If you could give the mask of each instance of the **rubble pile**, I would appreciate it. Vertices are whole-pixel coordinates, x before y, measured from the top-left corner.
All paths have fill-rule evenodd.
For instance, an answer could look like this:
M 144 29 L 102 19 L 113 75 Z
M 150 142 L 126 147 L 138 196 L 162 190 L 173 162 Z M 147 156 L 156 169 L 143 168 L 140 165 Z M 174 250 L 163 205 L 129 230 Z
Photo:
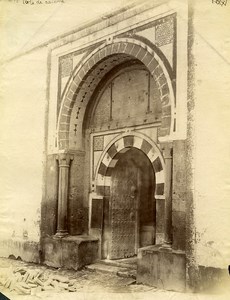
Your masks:
M 26 295 L 34 295 L 43 291 L 66 292 L 75 292 L 77 289 L 77 283 L 76 279 L 70 279 L 66 276 L 54 274 L 48 274 L 42 270 L 38 269 L 31 269 L 19 267 L 11 271 L 8 268 L 7 272 L 0 272 L 0 284 L 11 291 L 15 291 L 17 294 Z

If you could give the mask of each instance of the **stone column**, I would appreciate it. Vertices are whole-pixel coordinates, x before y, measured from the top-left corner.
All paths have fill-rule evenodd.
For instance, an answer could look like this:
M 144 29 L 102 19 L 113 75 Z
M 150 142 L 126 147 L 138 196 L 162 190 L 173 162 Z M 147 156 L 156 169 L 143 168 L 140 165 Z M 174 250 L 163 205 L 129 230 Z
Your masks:
M 165 244 L 169 246 L 171 246 L 172 242 L 172 145 L 170 144 L 165 144 L 163 148 L 163 153 L 165 161 Z
M 70 162 L 73 158 L 73 156 L 67 153 L 60 153 L 57 158 L 59 163 L 59 176 L 58 197 L 58 204 L 57 225 L 57 229 L 56 236 L 58 237 L 62 237 L 68 235 L 67 224 L 67 212 L 68 198 L 69 176 L 69 172 Z

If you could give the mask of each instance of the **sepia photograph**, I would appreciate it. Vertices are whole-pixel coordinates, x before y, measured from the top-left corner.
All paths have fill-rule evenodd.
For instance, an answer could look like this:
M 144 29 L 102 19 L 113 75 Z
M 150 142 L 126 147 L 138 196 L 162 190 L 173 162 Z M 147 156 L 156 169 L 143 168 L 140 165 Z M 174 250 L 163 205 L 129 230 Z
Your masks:
M 0 0 L 0 257 L 0 300 L 64 299 L 69 300 L 173 300 L 230 300 L 230 1 L 226 0 Z

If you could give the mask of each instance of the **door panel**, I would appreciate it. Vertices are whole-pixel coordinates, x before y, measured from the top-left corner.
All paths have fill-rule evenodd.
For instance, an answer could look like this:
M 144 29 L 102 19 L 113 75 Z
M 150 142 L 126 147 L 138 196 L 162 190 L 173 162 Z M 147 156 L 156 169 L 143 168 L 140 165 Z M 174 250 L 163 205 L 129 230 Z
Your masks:
M 112 176 L 111 201 L 110 205 L 111 219 L 111 244 L 110 259 L 120 258 L 135 256 L 136 231 L 137 219 L 136 213 L 137 201 L 137 168 L 129 161 L 121 163 L 116 168 L 114 176 Z
M 155 201 L 154 196 L 155 182 L 155 178 L 152 166 L 146 155 L 141 151 L 131 147 L 126 153 L 121 156 L 112 172 L 111 179 L 111 187 L 109 203 L 109 229 L 106 225 L 104 228 L 104 243 L 108 243 L 109 247 L 105 249 L 103 258 L 116 259 L 135 256 L 139 247 L 153 244 L 155 235 Z M 106 256 L 106 249 L 108 249 L 108 253 Z

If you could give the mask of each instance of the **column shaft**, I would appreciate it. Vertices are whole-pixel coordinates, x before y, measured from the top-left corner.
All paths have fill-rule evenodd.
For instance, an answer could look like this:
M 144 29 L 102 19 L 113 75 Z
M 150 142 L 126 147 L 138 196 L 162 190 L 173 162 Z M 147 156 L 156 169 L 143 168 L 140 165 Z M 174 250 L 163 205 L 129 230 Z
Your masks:
M 165 169 L 165 243 L 168 244 L 172 244 L 172 146 L 170 145 L 165 145 L 164 149 Z
M 64 236 L 68 234 L 67 221 L 67 217 L 68 197 L 69 177 L 69 172 L 70 162 L 72 158 L 69 154 L 63 153 L 58 156 L 59 166 L 59 176 L 58 197 L 58 204 L 57 225 L 57 231 L 56 236 Z

